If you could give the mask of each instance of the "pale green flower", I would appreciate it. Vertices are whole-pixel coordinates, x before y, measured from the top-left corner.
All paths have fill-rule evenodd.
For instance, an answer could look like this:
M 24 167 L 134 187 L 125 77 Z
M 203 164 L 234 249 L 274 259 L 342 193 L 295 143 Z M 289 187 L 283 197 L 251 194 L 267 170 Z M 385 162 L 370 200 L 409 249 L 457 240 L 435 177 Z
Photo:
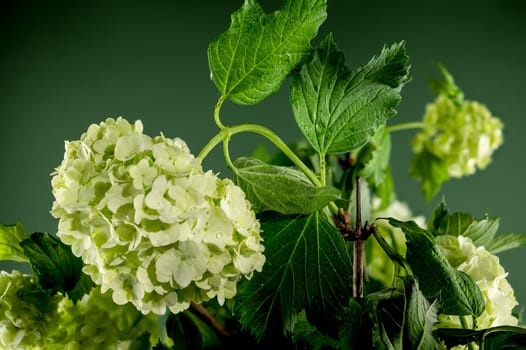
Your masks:
M 84 270 L 101 288 L 101 292 L 111 291 L 114 302 L 120 305 L 131 302 L 143 313 L 163 314 L 168 307 L 173 313 L 183 310 L 193 302 L 201 302 L 217 296 L 220 302 L 235 295 L 237 281 L 243 276 L 250 278 L 254 271 L 261 271 L 265 260 L 259 224 L 242 190 L 227 179 L 220 179 L 210 171 L 204 172 L 199 160 L 192 155 L 183 140 L 166 138 L 162 135 L 152 138 L 142 134 L 143 128 L 140 120 L 131 125 L 123 118 L 109 119 L 99 125 L 91 125 L 78 141 L 67 142 L 63 163 L 56 169 L 52 182 L 55 199 L 51 213 L 59 219 L 58 237 L 71 247 L 74 254 L 81 257 L 85 265 Z
M 506 279 L 507 274 L 504 269 L 500 264 L 498 257 L 490 253 L 482 246 L 476 247 L 470 238 L 462 236 L 441 235 L 436 238 L 436 243 L 453 267 L 468 274 L 478 285 L 484 297 L 485 303 L 485 311 L 476 319 L 477 327 L 481 329 L 498 326 L 507 325 L 517 325 L 518 321 L 516 317 L 512 315 L 512 311 L 517 304 L 513 289 Z M 460 320 L 455 316 L 451 316 L 439 315 L 441 326 L 456 327 L 460 327 Z
M 46 337 L 49 327 L 58 322 L 57 318 L 56 307 L 60 299 L 59 296 L 51 297 L 45 292 L 39 288 L 32 275 L 24 275 L 17 271 L 14 271 L 10 274 L 4 271 L 0 271 L 0 347 L 3 349 L 30 349 L 36 344 L 45 344 L 47 341 Z
M 160 327 L 157 319 L 153 314 L 145 316 L 130 304 L 126 305 L 115 305 L 110 293 L 101 294 L 100 287 L 95 287 L 80 300 L 75 303 L 65 296 L 58 305 L 58 310 L 60 317 L 50 328 L 47 335 L 48 341 L 47 349 L 76 349 L 111 350 L 116 349 L 120 350 L 142 348 L 149 349 L 158 342 L 160 335 Z
M 503 126 L 502 122 L 491 114 L 487 107 L 475 101 L 463 101 L 460 105 L 447 96 L 440 94 L 433 103 L 427 105 L 423 120 L 424 128 L 413 140 L 413 148 L 416 153 L 420 153 L 425 149 L 440 159 L 446 162 L 450 177 L 460 177 L 472 174 L 478 169 L 484 169 L 491 161 L 492 154 L 503 142 L 502 130 Z

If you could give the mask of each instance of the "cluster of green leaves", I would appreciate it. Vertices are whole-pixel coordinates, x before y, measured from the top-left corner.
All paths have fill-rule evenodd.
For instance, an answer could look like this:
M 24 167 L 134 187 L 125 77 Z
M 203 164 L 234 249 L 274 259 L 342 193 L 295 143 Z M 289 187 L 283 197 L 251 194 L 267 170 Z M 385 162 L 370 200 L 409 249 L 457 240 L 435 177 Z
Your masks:
M 500 218 L 489 218 L 487 215 L 480 219 L 476 219 L 470 214 L 462 212 L 458 212 L 450 213 L 446 205 L 445 201 L 442 201 L 434 211 L 429 221 L 428 230 L 436 236 L 445 234 L 459 236 L 469 237 L 476 246 L 482 246 L 494 255 L 510 249 L 516 248 L 526 243 L 526 235 L 515 233 L 497 234 L 500 223 Z
M 361 314 L 360 320 L 372 330 L 374 322 L 364 308 L 384 306 L 386 301 L 361 304 L 352 297 L 352 265 L 348 246 L 322 209 L 333 200 L 347 208 L 355 176 L 364 176 L 387 203 L 392 197 L 392 184 L 389 173 L 390 138 L 384 124 L 395 113 L 394 109 L 400 100 L 400 90 L 408 79 L 408 65 L 403 42 L 385 48 L 367 64 L 354 70 L 347 69 L 342 51 L 338 50 L 332 36 L 327 36 L 316 49 L 308 45 L 321 21 L 308 21 L 316 30 L 305 30 L 305 23 L 297 20 L 309 16 L 321 20 L 320 9 L 326 5 L 322 1 L 306 4 L 290 1 L 271 16 L 263 15 L 257 3 L 247 2 L 233 17 L 231 28 L 210 46 L 209 56 L 213 79 L 222 94 L 221 99 L 243 104 L 254 104 L 276 91 L 286 77 L 291 76 L 291 103 L 297 123 L 313 150 L 319 158 L 313 162 L 320 176 L 320 183 L 314 183 L 298 170 L 292 167 L 271 164 L 250 158 L 241 158 L 232 163 L 236 182 L 242 187 L 260 215 L 265 241 L 267 262 L 262 273 L 257 274 L 241 290 L 234 307 L 241 313 L 240 322 L 260 340 L 285 334 L 293 334 L 296 341 L 309 343 L 315 339 L 325 346 L 319 332 L 330 334 L 355 334 L 343 337 L 343 348 L 360 341 L 371 346 L 372 339 L 353 331 L 349 333 L 350 326 L 363 332 L 363 327 L 356 327 L 355 314 Z M 337 187 L 326 185 L 328 171 L 323 164 L 328 155 L 351 153 L 355 166 L 333 177 L 331 183 Z M 405 299 L 412 295 L 411 308 L 429 307 L 416 285 L 413 293 L 392 293 Z M 261 37 L 267 33 L 279 32 L 286 27 L 293 33 L 299 33 L 292 44 L 288 36 L 266 36 L 273 45 L 259 45 Z M 424 324 L 417 325 L 429 330 L 432 324 L 424 316 Z M 253 21 L 248 34 L 246 24 L 249 19 Z M 291 64 L 292 52 L 297 53 L 295 62 Z M 309 332 L 309 337 L 302 337 L 302 329 Z M 284 17 L 291 22 L 285 23 L 277 19 Z M 413 335 L 410 341 L 420 343 Z M 283 52 L 287 53 L 287 60 L 283 60 Z M 425 336 L 433 340 L 428 331 Z M 306 8 L 316 13 L 308 14 Z
M 310 349 L 355 349 L 362 348 L 393 349 L 443 349 L 458 345 L 477 344 L 482 349 L 500 349 L 505 348 L 522 349 L 526 348 L 526 332 L 524 328 L 513 326 L 499 326 L 486 329 L 465 329 L 437 328 L 438 314 L 455 315 L 462 317 L 476 317 L 484 311 L 484 298 L 475 282 L 466 274 L 452 267 L 433 241 L 435 237 L 442 234 L 463 235 L 483 243 L 497 252 L 517 247 L 525 242 L 526 235 L 497 233 L 498 219 L 476 219 L 471 215 L 458 212 L 450 214 L 444 202 L 441 202 L 429 220 L 427 229 L 421 228 L 413 221 L 400 221 L 393 218 L 388 219 L 390 224 L 401 229 L 405 235 L 407 251 L 406 258 L 398 256 L 395 262 L 404 264 L 405 271 L 397 276 L 394 286 L 369 293 L 364 299 L 351 298 L 345 312 L 334 326 L 337 331 L 327 332 L 313 326 L 303 319 L 298 325 L 294 333 L 295 339 L 307 344 Z
M 324 208 L 336 201 L 345 203 L 348 198 L 341 190 L 327 184 L 325 160 L 327 156 L 356 151 L 367 143 L 369 148 L 361 153 L 367 161 L 363 172 L 379 185 L 385 180 L 384 169 L 388 167 L 389 137 L 383 126 L 401 100 L 400 91 L 408 79 L 408 64 L 403 41 L 385 48 L 366 64 L 355 69 L 346 68 L 343 54 L 337 47 L 331 33 L 314 48 L 310 45 L 326 16 L 326 0 L 289 1 L 285 1 L 281 9 L 267 15 L 255 1 L 248 1 L 233 14 L 230 28 L 209 45 L 208 55 L 213 80 L 221 94 L 220 104 L 225 100 L 244 105 L 258 103 L 278 90 L 286 78 L 290 77 L 290 100 L 297 124 L 312 148 L 315 159 L 317 178 L 313 179 L 295 167 L 266 163 L 259 159 L 242 157 L 231 163 L 235 181 L 245 192 L 254 209 L 258 212 L 264 234 L 266 262 L 263 271 L 257 274 L 241 288 L 236 298 L 235 309 L 240 315 L 240 323 L 259 340 L 293 333 L 300 314 L 312 325 L 325 330 L 344 314 L 352 294 L 352 260 L 347 244 Z
M 280 10 L 267 16 L 255 1 L 246 1 L 242 8 L 233 14 L 230 28 L 211 44 L 208 51 L 213 80 L 221 94 L 216 111 L 217 122 L 222 103 L 228 100 L 243 106 L 258 103 L 277 91 L 286 78 L 290 78 L 290 101 L 296 122 L 309 145 L 285 148 L 276 142 L 281 152 L 272 157 L 259 148 L 256 158 L 243 157 L 231 162 L 227 151 L 225 156 L 234 174 L 234 180 L 243 189 L 259 216 L 264 234 L 266 262 L 263 271 L 242 285 L 233 307 L 244 330 L 248 330 L 260 342 L 288 337 L 296 344 L 316 348 L 332 348 L 441 349 L 443 345 L 433 332 L 438 313 L 476 317 L 484 310 L 484 300 L 478 287 L 468 275 L 453 268 L 435 245 L 433 234 L 452 221 L 436 211 L 433 219 L 439 226 L 425 230 L 412 223 L 390 219 L 391 224 L 402 229 L 406 236 L 408 254 L 404 261 L 406 272 L 392 288 L 371 293 L 363 299 L 352 297 L 352 251 L 332 221 L 335 208 L 354 209 L 353 197 L 356 176 L 364 179 L 365 187 L 381 200 L 384 208 L 395 198 L 389 163 L 391 141 L 385 122 L 395 114 L 402 88 L 408 80 L 409 67 L 404 42 L 385 47 L 365 65 L 352 70 L 346 67 L 344 55 L 337 47 L 331 33 L 313 48 L 311 43 L 326 16 L 326 2 L 321 0 L 300 1 L 286 1 Z M 520 244 L 523 236 L 516 235 L 496 236 L 492 228 L 487 228 L 476 243 L 494 242 L 495 248 Z M 467 216 L 461 235 L 481 223 Z M 437 176 L 431 165 L 428 174 L 421 174 L 424 181 L 435 181 Z M 278 138 L 265 132 L 272 142 Z M 312 173 L 305 172 L 305 163 Z M 219 122 L 220 128 L 229 129 Z

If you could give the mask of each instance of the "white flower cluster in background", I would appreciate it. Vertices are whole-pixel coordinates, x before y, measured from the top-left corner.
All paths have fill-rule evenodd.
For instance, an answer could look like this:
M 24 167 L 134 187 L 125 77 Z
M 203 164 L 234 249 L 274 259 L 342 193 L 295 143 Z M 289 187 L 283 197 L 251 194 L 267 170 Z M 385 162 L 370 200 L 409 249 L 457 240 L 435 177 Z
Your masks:
M 84 270 L 104 292 L 111 289 L 114 302 L 120 305 L 130 302 L 143 313 L 164 314 L 167 308 L 175 313 L 188 308 L 192 301 L 198 303 L 216 297 L 220 303 L 236 294 L 236 284 L 243 275 L 249 279 L 254 271 L 261 271 L 265 260 L 259 224 L 242 190 L 228 179 L 220 179 L 210 171 L 204 172 L 199 160 L 192 155 L 183 140 L 166 138 L 162 135 L 152 138 L 142 133 L 143 127 L 140 121 L 130 124 L 124 118 L 108 119 L 103 123 L 91 125 L 78 141 L 66 142 L 65 157 L 51 181 L 55 200 L 51 214 L 59 220 L 58 237 L 71 247 L 74 254 L 81 257 L 85 265 Z
M 62 350 L 64 349 L 77 350 L 109 350 L 150 348 L 159 341 L 160 329 L 156 315 L 143 315 L 132 305 L 114 305 L 110 293 L 100 294 L 100 287 L 94 288 L 80 300 L 74 303 L 68 298 L 60 294 L 51 295 L 39 288 L 32 275 L 24 275 L 17 271 L 10 274 L 2 270 L 0 277 L 0 349 Z
M 25 275 L 15 270 L 10 274 L 4 271 L 0 271 L 0 348 L 5 349 L 26 349 L 31 348 L 36 344 L 40 344 L 44 341 L 49 328 L 58 323 L 56 309 L 60 297 L 51 297 L 37 287 L 39 286 L 31 275 Z
M 436 242 L 438 246 L 453 267 L 468 274 L 478 285 L 484 297 L 485 303 L 485 311 L 476 319 L 477 327 L 481 329 L 505 325 L 517 325 L 518 321 L 516 317 L 512 315 L 512 311 L 517 304 L 513 289 L 506 279 L 507 274 L 502 266 L 500 265 L 499 258 L 489 252 L 482 246 L 476 247 L 470 238 L 462 236 L 441 235 L 436 237 Z M 455 316 L 451 316 L 439 315 L 441 326 L 454 327 L 461 327 L 459 318 Z
M 498 118 L 492 116 L 491 112 L 483 105 L 475 101 L 464 101 L 460 107 L 451 99 L 444 95 L 439 95 L 434 102 L 427 105 L 423 120 L 425 128 L 413 139 L 413 148 L 416 153 L 420 153 L 424 148 L 440 159 L 446 162 L 450 177 L 460 177 L 472 174 L 478 169 L 484 169 L 491 161 L 492 154 L 503 142 L 502 132 L 503 124 Z
M 52 327 L 48 335 L 47 344 L 41 349 L 58 350 L 66 349 L 71 350 L 114 350 L 137 349 L 149 349 L 158 342 L 160 335 L 160 327 L 154 314 L 143 315 L 132 304 L 120 305 L 114 304 L 110 293 L 101 294 L 100 287 L 95 287 L 80 300 L 75 303 L 65 296 L 58 305 L 58 312 L 60 317 Z

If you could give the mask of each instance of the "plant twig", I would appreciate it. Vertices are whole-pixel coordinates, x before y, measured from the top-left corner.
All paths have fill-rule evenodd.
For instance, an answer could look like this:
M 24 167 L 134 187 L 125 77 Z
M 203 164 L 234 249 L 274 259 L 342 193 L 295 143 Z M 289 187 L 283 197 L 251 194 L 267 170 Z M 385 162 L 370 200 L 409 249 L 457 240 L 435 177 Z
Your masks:
M 348 212 L 341 208 L 339 210 L 338 214 L 333 216 L 333 219 L 337 228 L 338 228 L 344 239 L 353 241 L 353 297 L 363 297 L 363 292 L 364 270 L 365 263 L 364 246 L 368 238 L 377 228 L 375 224 L 370 225 L 367 221 L 362 227 L 361 208 L 361 200 L 360 177 L 356 177 L 356 224 L 354 228 L 351 224 L 350 216 Z
M 353 248 L 353 297 L 363 297 L 364 255 L 364 249 L 365 241 L 362 236 L 361 209 L 361 200 L 360 181 L 360 177 L 356 177 L 356 224 L 355 235 L 357 239 L 354 241 Z
M 191 302 L 191 306 L 206 323 L 211 327 L 219 334 L 224 337 L 230 337 L 231 335 L 217 319 L 201 304 L 198 304 L 194 302 Z

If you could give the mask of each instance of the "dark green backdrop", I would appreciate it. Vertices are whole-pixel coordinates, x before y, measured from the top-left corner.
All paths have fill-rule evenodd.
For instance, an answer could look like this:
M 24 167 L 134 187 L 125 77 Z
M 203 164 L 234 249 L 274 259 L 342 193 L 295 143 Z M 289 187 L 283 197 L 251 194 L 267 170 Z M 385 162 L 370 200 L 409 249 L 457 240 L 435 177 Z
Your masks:
M 49 215 L 52 199 L 49 175 L 62 159 L 65 140 L 78 138 L 90 123 L 99 122 L 109 116 L 124 116 L 130 120 L 142 119 L 147 134 L 156 135 L 161 131 L 168 137 L 183 137 L 195 154 L 216 131 L 211 112 L 218 96 L 209 76 L 206 53 L 208 43 L 229 26 L 229 14 L 241 5 L 242 0 L 178 1 L 149 0 L 34 1 L 10 0 L 0 6 L 0 223 L 22 222 L 29 231 L 56 231 L 56 221 Z M 524 153 L 526 149 L 525 104 L 526 2 L 509 0 L 445 1 L 329 1 L 329 18 L 322 31 L 332 31 L 350 66 L 363 64 L 385 44 L 406 39 L 412 68 L 412 82 L 403 90 L 403 101 L 393 123 L 420 119 L 426 102 L 433 98 L 427 87 L 427 79 L 436 75 L 436 62 L 442 62 L 452 72 L 468 98 L 482 101 L 505 122 L 505 144 L 495 155 L 494 163 L 486 170 L 468 178 L 447 183 L 436 201 L 424 203 L 417 182 L 407 176 L 411 131 L 394 135 L 393 166 L 397 191 L 401 199 L 410 202 L 415 213 L 428 215 L 442 195 L 453 210 L 466 210 L 479 217 L 486 213 L 502 218 L 502 232 L 526 232 L 523 199 L 526 195 Z M 288 101 L 287 87 L 283 86 L 280 92 L 255 107 L 224 106 L 223 118 L 225 123 L 250 122 L 260 123 L 275 129 L 287 141 L 296 141 L 302 136 L 295 128 Z M 525 247 L 500 255 L 521 303 L 526 306 L 525 254 Z M 217 150 L 204 164 L 229 175 Z M 235 139 L 239 151 L 248 151 L 262 140 L 241 138 Z M 263 1 L 264 7 L 274 9 L 278 1 Z

